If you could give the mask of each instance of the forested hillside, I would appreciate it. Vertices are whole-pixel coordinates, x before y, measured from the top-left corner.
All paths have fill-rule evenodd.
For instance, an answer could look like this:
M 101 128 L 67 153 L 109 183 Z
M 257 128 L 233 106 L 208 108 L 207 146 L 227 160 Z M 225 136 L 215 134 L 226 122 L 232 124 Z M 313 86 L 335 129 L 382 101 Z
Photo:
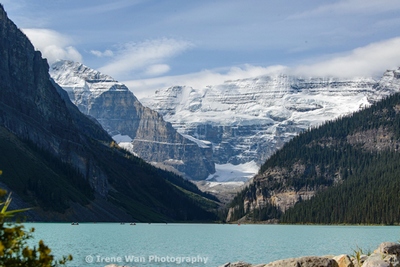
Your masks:
M 33 46 L 28 39 L 7 16 L 2 5 L 0 4 L 0 90 L 0 169 L 2 173 L 0 187 L 6 187 L 13 193 L 15 208 L 36 207 L 31 212 L 35 215 L 27 218 L 38 221 L 137 221 L 159 222 L 164 221 L 210 221 L 215 219 L 214 209 L 217 205 L 213 198 L 199 191 L 196 186 L 176 175 L 156 168 L 118 147 L 98 122 L 83 114 L 71 102 L 66 92 L 53 82 L 48 73 L 49 69 L 48 63 Z
M 399 166 L 400 160 L 399 148 L 400 140 L 400 95 L 396 94 L 368 108 L 361 111 L 325 124 L 317 128 L 309 130 L 296 137 L 273 155 L 260 169 L 259 173 L 254 179 L 253 183 L 237 196 L 231 204 L 229 219 L 234 220 L 245 216 L 249 219 L 258 220 L 270 219 L 276 216 L 286 223 L 376 223 L 391 224 L 400 222 L 400 209 L 398 204 L 400 200 L 400 170 Z M 282 197 L 294 196 L 288 206 L 282 205 Z M 281 216 L 279 211 L 287 211 Z

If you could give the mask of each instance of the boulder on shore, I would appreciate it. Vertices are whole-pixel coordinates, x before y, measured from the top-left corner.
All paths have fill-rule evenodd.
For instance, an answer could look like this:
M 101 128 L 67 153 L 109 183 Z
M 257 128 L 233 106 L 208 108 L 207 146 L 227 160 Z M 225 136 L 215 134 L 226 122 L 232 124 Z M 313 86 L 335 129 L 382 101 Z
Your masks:
M 315 256 L 309 256 L 296 258 L 292 258 L 275 261 L 267 264 L 259 264 L 253 265 L 242 261 L 233 263 L 229 262 L 218 267 L 400 267 L 400 243 L 388 242 L 383 242 L 371 255 L 360 255 L 352 257 L 348 255 L 344 254 L 336 256 L 325 256 L 321 257 Z

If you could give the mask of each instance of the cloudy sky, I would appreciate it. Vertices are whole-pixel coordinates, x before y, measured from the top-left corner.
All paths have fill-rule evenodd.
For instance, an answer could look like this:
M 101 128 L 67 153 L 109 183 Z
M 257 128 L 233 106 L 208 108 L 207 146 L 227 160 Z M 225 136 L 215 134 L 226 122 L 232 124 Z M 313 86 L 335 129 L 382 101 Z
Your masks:
M 227 80 L 280 72 L 308 76 L 370 76 L 379 77 L 385 69 L 400 67 L 400 0 L 200 0 L 112 0 L 0 0 L 9 16 L 51 63 L 59 59 L 79 61 L 92 68 L 97 69 L 125 83 L 139 98 L 158 88 L 173 85 L 187 85 L 196 87 L 220 83 Z

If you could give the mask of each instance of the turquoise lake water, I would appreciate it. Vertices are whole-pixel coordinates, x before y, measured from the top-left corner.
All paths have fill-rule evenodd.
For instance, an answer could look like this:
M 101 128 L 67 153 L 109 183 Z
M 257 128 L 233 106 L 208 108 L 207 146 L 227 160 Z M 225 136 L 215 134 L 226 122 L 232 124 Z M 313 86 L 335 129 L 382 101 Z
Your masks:
M 369 250 L 373 251 L 382 242 L 388 241 L 397 242 L 400 238 L 400 227 L 396 226 L 310 226 L 276 225 L 240 225 L 200 224 L 150 224 L 124 225 L 108 223 L 87 223 L 76 226 L 69 224 L 41 223 L 25 223 L 26 228 L 35 227 L 35 242 L 41 239 L 52 249 L 53 255 L 58 256 L 72 254 L 75 259 L 67 266 L 100 267 L 115 263 L 119 266 L 201 266 L 218 266 L 227 262 L 244 261 L 251 263 L 267 263 L 275 260 L 299 256 L 352 254 L 354 249 L 361 248 L 366 252 Z

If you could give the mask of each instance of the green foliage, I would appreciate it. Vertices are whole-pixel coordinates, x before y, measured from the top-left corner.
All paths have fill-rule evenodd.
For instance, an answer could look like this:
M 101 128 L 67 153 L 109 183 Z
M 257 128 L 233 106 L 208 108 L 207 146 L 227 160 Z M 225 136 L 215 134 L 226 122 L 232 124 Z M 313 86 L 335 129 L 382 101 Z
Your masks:
M 357 246 L 357 249 L 353 249 L 353 254 L 351 256 L 355 259 L 358 264 L 358 266 L 361 266 L 362 265 L 361 260 L 361 256 L 365 253 L 363 253 L 362 249 Z
M 243 217 L 246 213 L 245 214 L 244 200 L 247 194 L 252 194 L 252 193 L 250 188 L 254 188 L 253 184 L 251 184 L 252 187 L 247 187 L 241 191 L 237 193 L 237 194 L 231 202 L 230 201 L 229 208 L 231 208 L 232 209 L 231 214 L 231 221 L 235 221 L 238 220 Z
M 85 147 L 86 152 L 93 157 L 93 162 L 100 167 L 108 178 L 108 182 L 114 189 L 109 191 L 108 200 L 124 209 L 137 221 L 154 222 L 194 220 L 199 221 L 212 221 L 216 219 L 216 214 L 205 201 L 198 202 L 190 195 L 183 193 L 182 189 L 199 196 L 197 200 L 205 198 L 216 201 L 215 197 L 202 192 L 192 183 L 175 174 L 158 169 L 112 144 L 106 144 L 89 138 L 92 145 Z M 90 186 L 88 180 L 88 174 L 81 174 L 69 165 L 28 141 L 22 141 L 3 127 L 0 128 L 0 163 L 5 173 L 1 180 L 25 201 L 35 206 L 39 206 L 46 211 L 55 211 L 63 214 L 70 206 L 71 201 L 85 205 L 90 203 L 94 197 L 94 191 Z
M 282 218 L 282 222 L 289 223 L 321 223 L 326 224 L 349 223 L 356 224 L 360 223 L 365 224 L 385 224 L 390 225 L 400 222 L 400 208 L 398 204 L 400 200 L 400 167 L 397 162 L 400 162 L 400 154 L 397 152 L 387 152 L 378 154 L 370 154 L 370 160 L 361 168 L 354 168 L 351 174 L 341 184 L 320 192 L 313 198 L 307 201 L 297 203 L 294 207 L 289 209 Z
M 358 264 L 358 266 L 362 266 L 361 257 L 362 255 L 366 255 L 369 256 L 373 253 L 370 250 L 365 253 L 362 248 L 361 248 L 357 246 L 357 248 L 355 249 L 353 249 L 353 254 L 351 256 L 355 259 Z
M 264 206 L 265 207 L 254 209 L 252 212 L 253 221 L 256 222 L 260 221 L 264 221 L 272 219 L 280 218 L 282 214 L 282 212 L 275 206 L 268 203 Z
M 217 219 L 216 210 L 211 210 L 208 202 L 196 200 L 206 198 L 214 200 L 206 194 L 202 194 L 195 185 L 172 173 L 158 169 L 135 156 L 118 147 L 104 147 L 98 142 L 93 141 L 90 152 L 110 179 L 109 180 L 110 185 L 118 191 L 109 193 L 109 200 L 115 204 L 122 207 L 138 221 L 153 222 L 176 221 L 213 221 Z M 192 197 L 197 194 L 199 197 Z
M 233 212 L 231 214 L 231 220 L 234 221 L 241 219 L 246 214 L 245 210 L 250 210 L 250 206 L 246 207 L 245 208 L 243 199 L 247 198 L 254 199 L 256 198 L 256 192 L 257 188 L 256 184 L 252 183 L 244 189 L 244 190 L 237 194 L 228 207 L 233 208 Z M 252 221 L 257 222 L 281 217 L 282 213 L 279 208 L 267 202 L 262 208 L 255 208 L 248 214 Z
M 8 208 L 11 202 L 10 194 L 5 202 L 0 203 L 1 210 L 0 213 L 0 266 L 11 267 L 18 267 L 22 266 L 27 267 L 49 267 L 65 265 L 66 262 L 72 260 L 72 256 L 64 257 L 60 260 L 56 261 L 53 256 L 49 247 L 45 245 L 43 241 L 40 240 L 37 247 L 30 248 L 27 243 L 27 240 L 31 239 L 34 229 L 27 231 L 25 230 L 23 225 L 19 223 L 6 223 L 6 218 L 13 217 L 15 213 L 21 212 L 25 210 L 15 210 L 9 211 Z M 0 197 L 5 197 L 6 191 L 4 190 L 0 189 Z
M 258 173 L 263 175 L 261 179 L 255 178 L 254 182 L 243 191 L 239 193 L 233 201 L 231 206 L 236 206 L 240 216 L 244 216 L 243 205 L 244 199 L 255 200 L 254 194 L 256 190 L 267 197 L 273 192 L 288 189 L 297 191 L 301 189 L 318 191 L 315 197 L 297 203 L 294 207 L 287 210 L 281 218 L 281 222 L 288 223 L 312 223 L 335 224 L 339 223 L 388 224 L 400 224 L 400 194 L 400 168 L 399 164 L 400 160 L 399 146 L 400 142 L 400 94 L 395 94 L 357 113 L 328 122 L 317 128 L 308 130 L 294 138 L 267 160 Z M 279 170 L 286 170 L 276 180 L 273 174 L 269 176 L 268 172 L 279 172 Z
M 400 139 L 400 114 L 397 110 L 400 104 L 400 94 L 396 94 L 363 111 L 327 124 L 298 137 L 297 140 L 307 139 L 308 143 L 302 144 L 313 149 L 317 143 L 323 144 L 322 140 L 330 140 L 331 146 L 314 150 L 317 163 L 325 168 L 332 177 L 335 175 L 341 178 L 341 183 L 320 192 L 312 199 L 298 203 L 287 211 L 282 218 L 283 223 L 312 223 L 335 224 L 339 223 L 364 224 L 384 224 L 388 225 L 400 223 L 400 196 L 398 192 L 400 192 L 400 156 L 397 145 Z M 361 144 L 346 144 L 346 137 L 352 134 L 378 129 L 385 129 L 386 134 L 393 134 L 390 147 L 381 151 L 365 149 Z M 304 157 L 299 157 L 303 162 L 307 160 L 307 152 Z M 371 140 L 378 136 L 369 136 Z M 295 145 L 290 143 L 289 147 Z

